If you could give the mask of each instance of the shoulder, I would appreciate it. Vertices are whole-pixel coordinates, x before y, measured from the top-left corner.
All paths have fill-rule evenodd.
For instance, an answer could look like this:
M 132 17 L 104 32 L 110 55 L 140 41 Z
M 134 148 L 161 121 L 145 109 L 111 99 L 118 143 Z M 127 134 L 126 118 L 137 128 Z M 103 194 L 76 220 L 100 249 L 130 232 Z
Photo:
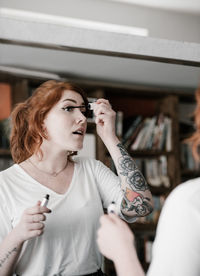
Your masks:
M 16 169 L 15 167 L 18 165 L 15 164 L 13 165 L 7 169 L 3 170 L 4 171 L 0 171 L 0 186 L 4 184 L 1 183 L 5 183 L 4 182 L 7 178 L 7 177 L 11 176 L 15 173 Z
M 178 229 L 183 225 L 187 225 L 191 220 L 194 224 L 194 221 L 199 221 L 200 203 L 199 197 L 200 193 L 200 178 L 190 180 L 186 182 L 181 184 L 175 188 L 167 198 L 163 207 L 161 213 L 159 220 L 159 227 L 161 224 L 164 228 L 167 227 L 167 229 L 176 227 Z
M 200 185 L 200 178 L 197 178 L 190 180 L 183 183 L 177 186 L 171 193 L 168 197 L 166 202 L 169 204 L 177 203 L 178 202 L 180 204 L 190 203 L 192 205 L 199 203 Z
M 10 186 L 12 186 L 15 181 L 15 176 L 16 172 L 15 165 L 13 165 L 7 169 L 0 172 L 0 195 L 1 201 L 5 194 L 11 193 L 10 192 Z

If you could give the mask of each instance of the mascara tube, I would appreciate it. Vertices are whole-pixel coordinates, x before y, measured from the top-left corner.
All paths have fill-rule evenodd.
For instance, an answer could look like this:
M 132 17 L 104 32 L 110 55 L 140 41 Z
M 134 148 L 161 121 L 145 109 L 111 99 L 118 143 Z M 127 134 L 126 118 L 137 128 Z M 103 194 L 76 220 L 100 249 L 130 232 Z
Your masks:
M 88 104 L 88 106 L 90 110 L 94 110 L 94 108 L 96 104 L 96 102 L 92 102 Z
M 116 205 L 114 201 L 112 201 L 109 205 L 107 209 L 107 213 L 109 214 L 112 213 L 117 214 L 117 210 Z
M 47 207 L 47 205 L 49 201 L 49 196 L 50 198 L 49 194 L 46 194 L 44 198 L 42 200 L 41 206 L 43 206 Z

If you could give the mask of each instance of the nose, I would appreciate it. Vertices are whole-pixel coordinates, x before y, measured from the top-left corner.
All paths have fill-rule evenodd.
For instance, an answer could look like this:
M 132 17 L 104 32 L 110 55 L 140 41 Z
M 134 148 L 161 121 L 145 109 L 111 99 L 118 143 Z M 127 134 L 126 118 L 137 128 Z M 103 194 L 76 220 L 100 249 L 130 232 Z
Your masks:
M 80 109 L 75 110 L 77 111 L 76 114 L 76 122 L 78 123 L 82 122 L 80 123 L 85 123 L 86 122 L 86 118 L 82 112 L 81 113 Z

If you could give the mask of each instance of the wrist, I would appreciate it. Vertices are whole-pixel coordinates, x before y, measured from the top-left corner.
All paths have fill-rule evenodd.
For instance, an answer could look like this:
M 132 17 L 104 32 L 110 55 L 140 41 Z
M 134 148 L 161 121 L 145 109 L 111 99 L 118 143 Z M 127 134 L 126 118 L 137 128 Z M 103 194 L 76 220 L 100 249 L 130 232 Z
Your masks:
M 14 246 L 19 247 L 23 245 L 24 241 L 20 236 L 18 233 L 18 230 L 16 226 L 10 233 L 9 235 L 10 239 L 12 242 Z
M 133 274 L 139 276 L 143 276 L 145 275 L 140 263 L 138 259 L 136 251 L 134 247 L 127 249 L 125 254 L 119 256 L 114 260 L 113 261 L 115 265 L 117 273 L 117 275 L 121 275 L 132 276 Z
M 120 141 L 118 137 L 114 134 L 110 136 L 108 136 L 106 137 L 104 143 L 105 144 L 107 148 L 114 146 L 115 146 L 120 143 Z
M 121 259 L 122 260 L 126 260 L 128 261 L 132 260 L 135 254 L 135 248 L 131 245 L 126 244 L 126 246 L 122 247 L 120 247 L 120 249 L 118 253 L 113 260 L 114 262 L 119 263 Z

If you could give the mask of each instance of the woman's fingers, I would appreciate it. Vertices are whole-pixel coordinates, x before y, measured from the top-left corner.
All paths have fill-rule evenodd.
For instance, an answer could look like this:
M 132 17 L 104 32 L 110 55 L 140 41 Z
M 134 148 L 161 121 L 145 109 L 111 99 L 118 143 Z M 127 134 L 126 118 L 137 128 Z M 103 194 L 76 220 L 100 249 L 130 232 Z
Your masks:
M 18 239 L 20 243 L 30 239 L 34 237 L 42 235 L 44 230 L 45 224 L 42 222 L 46 220 L 46 217 L 44 213 L 51 213 L 51 210 L 45 206 L 41 206 L 41 201 L 38 201 L 35 206 L 26 209 L 23 214 L 20 221 L 16 226 L 15 228 L 15 232 L 18 237 Z
M 28 235 L 28 239 L 35 238 L 33 237 L 41 236 L 43 233 L 43 229 L 39 229 L 41 230 L 36 230 L 30 231 Z
M 50 209 L 45 206 L 41 206 L 37 204 L 37 205 L 30 208 L 28 208 L 25 210 L 25 214 L 30 215 L 39 214 L 46 213 L 50 213 L 51 211 Z
M 26 222 L 31 223 L 37 222 L 44 221 L 46 220 L 46 216 L 43 214 L 33 214 L 35 215 L 30 215 L 26 216 Z
M 42 222 L 38 223 L 32 223 L 28 224 L 27 228 L 29 228 L 26 230 L 30 231 L 35 230 L 42 230 L 44 227 L 45 226 L 44 223 L 40 223 Z
M 101 103 L 99 104 L 97 104 L 94 109 L 95 116 L 96 115 L 104 113 L 107 113 L 113 111 L 110 105 L 109 104 Z

